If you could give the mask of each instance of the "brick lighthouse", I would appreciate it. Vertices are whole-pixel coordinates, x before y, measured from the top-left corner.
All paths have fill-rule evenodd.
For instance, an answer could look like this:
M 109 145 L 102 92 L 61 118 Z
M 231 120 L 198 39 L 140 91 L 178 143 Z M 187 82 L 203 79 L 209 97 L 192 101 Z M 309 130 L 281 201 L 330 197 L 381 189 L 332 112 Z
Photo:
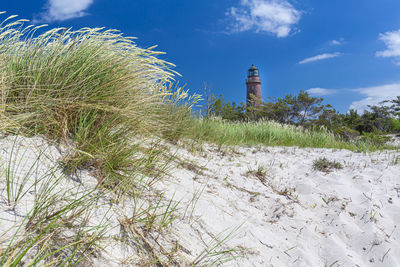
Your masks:
M 259 72 L 258 68 L 254 66 L 254 64 L 249 68 L 248 73 L 248 77 L 246 81 L 247 89 L 247 100 L 246 102 L 248 106 L 256 106 L 260 104 L 261 100 L 261 81 L 259 76 Z

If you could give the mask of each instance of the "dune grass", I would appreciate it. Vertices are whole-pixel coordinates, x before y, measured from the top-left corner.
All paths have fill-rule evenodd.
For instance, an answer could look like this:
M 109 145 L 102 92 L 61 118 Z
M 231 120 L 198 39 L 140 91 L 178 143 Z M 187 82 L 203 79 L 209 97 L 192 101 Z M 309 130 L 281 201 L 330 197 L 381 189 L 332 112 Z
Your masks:
M 143 191 L 147 190 L 163 173 L 168 167 L 170 155 L 159 143 L 163 138 L 175 142 L 187 129 L 192 120 L 191 107 L 199 96 L 189 96 L 185 90 L 174 83 L 173 76 L 177 74 L 171 69 L 173 65 L 158 58 L 160 52 L 154 51 L 154 47 L 146 49 L 137 47 L 132 38 L 126 37 L 114 30 L 84 28 L 75 31 L 65 28 L 51 29 L 40 34 L 35 33 L 42 27 L 26 26 L 26 20 L 15 20 L 15 16 L 10 16 L 0 24 L 0 132 L 6 135 L 44 136 L 49 142 L 65 147 L 67 152 L 59 163 L 65 175 L 58 179 L 49 181 L 34 201 L 35 206 L 25 221 L 21 223 L 17 235 L 10 241 L 0 240 L 0 265 L 16 266 L 26 261 L 28 255 L 36 254 L 36 258 L 28 260 L 34 265 L 44 261 L 50 265 L 74 265 L 83 260 L 89 260 L 89 255 L 97 250 L 96 243 L 103 233 L 97 228 L 90 229 L 85 225 L 86 219 L 81 216 L 97 206 L 98 195 L 92 196 L 93 191 L 78 195 L 61 191 L 57 184 L 80 169 L 89 170 L 98 180 L 97 188 L 107 188 L 114 202 L 118 202 L 123 195 L 141 200 Z M 146 224 L 145 233 L 136 232 L 132 233 L 132 240 L 141 240 L 136 242 L 138 247 L 145 247 L 142 235 L 158 227 L 159 231 L 168 226 L 172 220 L 175 207 L 170 200 L 165 210 L 160 205 L 160 201 L 146 207 L 138 207 L 132 218 L 141 218 L 128 221 L 136 228 Z M 27 194 L 23 187 L 27 180 L 36 174 L 33 169 L 20 178 L 15 174 L 20 166 L 9 163 L 4 174 L 8 195 L 8 201 L 12 208 Z M 77 231 L 75 236 L 64 236 L 71 228 Z M 160 261 L 150 253 L 149 261 Z M 156 209 L 158 214 L 149 212 Z M 14 149 L 10 155 L 19 151 Z
M 45 156 L 49 155 L 46 146 L 41 150 L 35 150 L 34 142 L 28 147 L 21 145 L 28 140 L 15 136 L 11 148 L 3 147 L 4 157 L 0 157 L 0 182 L 5 182 L 8 189 L 0 194 L 9 201 L 1 205 L 2 209 L 9 207 L 9 212 L 3 212 L 1 226 L 4 231 L 0 234 L 0 266 L 22 266 L 75 265 L 79 263 L 88 265 L 91 261 L 89 255 L 99 252 L 98 241 L 102 239 L 107 228 L 106 223 L 94 224 L 89 222 L 89 218 L 93 217 L 93 211 L 95 207 L 99 207 L 99 201 L 102 196 L 93 189 L 87 189 L 80 187 L 66 186 L 66 177 L 57 170 L 57 165 L 53 161 L 53 166 L 45 164 Z M 7 215 L 13 219 L 7 221 Z
M 163 248 L 153 248 L 152 235 L 157 236 L 176 219 L 177 202 L 162 195 L 149 200 L 148 193 L 152 185 L 168 168 L 171 158 L 170 151 L 159 143 L 165 140 L 176 142 L 194 126 L 191 108 L 199 98 L 195 95 L 191 96 L 181 87 L 174 83 L 173 76 L 177 74 L 171 69 L 173 65 L 158 58 L 160 52 L 154 51 L 154 47 L 146 49 L 138 48 L 132 39 L 114 30 L 84 28 L 75 31 L 65 28 L 51 29 L 38 35 L 34 33 L 43 27 L 25 26 L 27 20 L 14 20 L 16 16 L 9 16 L 0 26 L 0 133 L 2 138 L 9 136 L 40 136 L 66 151 L 56 168 L 42 175 L 36 171 L 40 163 L 40 155 L 24 175 L 19 176 L 19 169 L 24 166 L 23 159 L 16 159 L 22 150 L 14 146 L 5 162 L 0 177 L 7 190 L 7 205 L 13 210 L 24 205 L 28 197 L 35 196 L 29 201 L 33 206 L 24 219 L 13 226 L 13 235 L 6 237 L 0 235 L 0 266 L 36 265 L 57 266 L 88 266 L 102 249 L 106 232 L 110 230 L 106 222 L 95 225 L 88 223 L 103 201 L 102 196 L 107 194 L 108 204 L 115 206 L 128 200 L 135 203 L 134 212 L 125 218 L 119 218 L 120 229 L 127 235 L 120 240 L 121 244 L 132 246 L 137 251 L 143 265 L 150 266 L 162 266 L 174 261 L 176 251 L 168 251 Z M 89 170 L 99 183 L 95 188 L 85 189 L 80 187 L 67 189 L 62 185 L 81 169 Z M 55 175 L 61 168 L 62 174 Z
M 157 161 L 153 154 L 154 150 L 146 151 L 145 147 L 139 145 L 143 140 L 155 136 L 163 137 L 173 140 L 178 138 L 187 127 L 186 121 L 191 119 L 190 104 L 196 101 L 196 96 L 191 97 L 181 88 L 172 85 L 173 77 L 176 73 L 169 68 L 173 65 L 156 57 L 160 52 L 153 51 L 153 48 L 144 49 L 137 47 L 132 38 L 125 37 L 117 31 L 111 30 L 85 28 L 75 31 L 65 28 L 51 29 L 35 37 L 35 32 L 41 27 L 24 26 L 25 20 L 10 21 L 15 17 L 10 16 L 0 26 L 0 130 L 36 135 L 41 134 L 52 140 L 59 142 L 73 142 L 75 152 L 65 157 L 64 166 L 71 171 L 83 167 L 93 167 L 99 170 L 98 174 L 106 181 L 118 180 L 125 172 L 131 174 L 132 166 L 143 171 L 150 165 L 148 161 Z M 145 166 L 138 166 L 143 160 L 138 161 L 136 154 L 140 154 L 142 158 L 148 156 Z M 182 99 L 188 100 L 182 105 Z
M 286 125 L 270 121 L 248 122 L 232 122 L 215 119 L 199 119 L 194 122 L 195 125 L 188 134 L 191 139 L 214 143 L 221 145 L 241 145 L 250 146 L 255 145 L 278 146 L 292 146 L 318 148 L 327 148 L 346 149 L 354 151 L 372 151 L 385 148 L 392 149 L 392 147 L 359 140 L 351 142 L 345 141 L 326 130 L 322 129 L 315 130 L 302 128 L 291 125 Z

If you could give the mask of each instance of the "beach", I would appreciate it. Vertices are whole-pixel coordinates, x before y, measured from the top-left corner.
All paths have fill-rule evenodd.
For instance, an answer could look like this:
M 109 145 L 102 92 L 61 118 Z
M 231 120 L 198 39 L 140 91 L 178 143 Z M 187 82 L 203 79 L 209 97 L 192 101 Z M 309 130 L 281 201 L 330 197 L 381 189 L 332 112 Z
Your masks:
M 348 150 L 288 147 L 219 147 L 215 145 L 205 144 L 195 146 L 166 144 L 174 160 L 167 174 L 143 194 L 140 200 L 128 197 L 118 203 L 114 200 L 112 192 L 96 189 L 98 181 L 89 170 L 81 170 L 72 175 L 62 175 L 62 170 L 56 162 L 68 152 L 68 148 L 50 143 L 39 137 L 23 137 L 7 136 L 0 139 L 2 167 L 7 170 L 7 160 L 20 163 L 15 166 L 15 176 L 26 178 L 26 192 L 12 210 L 8 204 L 5 183 L 1 183 L 0 226 L 4 245 L 15 233 L 34 205 L 36 196 L 31 186 L 40 173 L 46 173 L 51 169 L 63 178 L 58 182 L 57 192 L 81 188 L 100 191 L 104 193 L 88 217 L 92 225 L 107 220 L 108 230 L 103 241 L 103 248 L 94 254 L 92 261 L 94 266 L 141 266 L 145 257 L 137 245 L 121 239 L 126 228 L 124 222 L 128 222 L 140 202 L 142 208 L 162 195 L 161 206 L 170 210 L 167 229 L 160 232 L 156 226 L 146 233 L 138 228 L 155 254 L 165 257 L 164 251 L 174 251 L 175 260 L 170 263 L 177 266 L 200 265 L 251 266 L 400 266 L 400 150 L 388 150 L 373 152 L 353 152 Z M 314 169 L 314 163 L 322 158 L 340 163 L 342 168 L 318 170 Z M 35 164 L 39 165 L 34 172 L 30 171 Z M 19 233 L 22 237 L 24 232 L 20 229 Z

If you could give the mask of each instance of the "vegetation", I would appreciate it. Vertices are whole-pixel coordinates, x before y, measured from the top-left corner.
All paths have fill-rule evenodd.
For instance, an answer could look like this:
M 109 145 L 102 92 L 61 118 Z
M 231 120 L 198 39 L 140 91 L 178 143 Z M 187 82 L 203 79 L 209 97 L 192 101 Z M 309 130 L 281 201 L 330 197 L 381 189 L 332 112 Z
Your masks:
M 330 105 L 322 105 L 323 98 L 310 97 L 307 92 L 302 91 L 297 95 L 288 94 L 283 98 L 271 98 L 269 102 L 258 101 L 259 104 L 254 106 L 246 106 L 243 102 L 239 106 L 226 100 L 221 96 L 217 97 L 211 96 L 210 113 L 215 116 L 219 116 L 226 120 L 237 121 L 255 120 L 256 121 L 261 119 L 266 120 L 272 120 L 281 123 L 303 125 L 312 125 L 318 117 L 322 115 L 327 116 L 329 111 L 334 111 Z
M 343 141 L 337 138 L 330 132 L 322 129 L 318 131 L 307 129 L 293 125 L 282 124 L 271 121 L 243 122 L 233 122 L 208 119 L 210 120 L 200 120 L 196 122 L 196 127 L 193 128 L 194 132 L 192 137 L 196 140 L 202 140 L 219 144 L 220 145 L 255 145 L 260 144 L 272 146 L 289 146 L 329 148 L 344 148 L 354 150 L 358 149 L 358 144 Z
M 0 108 L 1 128 L 9 132 L 22 131 L 29 134 L 40 134 L 59 142 L 73 141 L 75 152 L 64 159 L 64 167 L 70 171 L 83 167 L 92 167 L 99 169 L 104 181 L 113 183 L 121 179 L 121 174 L 131 175 L 132 165 L 144 172 L 148 167 L 153 168 L 159 154 L 154 147 L 148 148 L 133 144 L 136 137 L 148 137 L 153 135 L 175 140 L 182 132 L 183 124 L 191 118 L 190 107 L 180 105 L 183 99 L 191 101 L 184 90 L 170 84 L 174 72 L 169 69 L 170 64 L 155 57 L 159 53 L 149 49 L 138 48 L 132 40 L 113 30 L 91 29 L 87 28 L 76 31 L 64 28 L 52 29 L 36 37 L 31 37 L 39 27 L 23 27 L 24 20 L 19 20 L 3 26 L 0 30 L 0 85 L 1 99 Z M 150 156 L 145 160 L 132 160 L 137 153 Z
M 42 176 L 36 170 L 39 160 L 24 176 L 17 175 L 25 164 L 15 160 L 14 155 L 18 154 L 17 148 L 10 152 L 12 158 L 6 159 L 1 158 L 0 179 L 7 189 L 7 204 L 13 210 L 19 202 L 34 194 L 34 206 L 9 240 L 0 239 L 0 265 L 12 266 L 25 265 L 79 265 L 91 260 L 89 256 L 100 250 L 99 242 L 103 237 L 107 224 L 89 225 L 90 211 L 100 206 L 102 195 L 98 189 L 107 189 L 109 201 L 116 204 L 125 197 L 133 198 L 136 204 L 143 196 L 143 192 L 151 186 L 167 169 L 171 156 L 159 143 L 161 139 L 176 141 L 188 128 L 189 122 L 193 120 L 190 107 L 196 102 L 197 96 L 190 97 L 184 89 L 172 84 L 175 72 L 169 68 L 173 65 L 155 57 L 161 52 L 140 48 L 129 38 L 114 30 L 84 28 L 76 31 L 64 28 L 53 29 L 36 36 L 41 27 L 24 26 L 25 20 L 13 20 L 15 16 L 10 16 L 0 26 L 0 132 L 5 135 L 43 136 L 51 143 L 61 144 L 69 152 L 59 163 L 65 174 L 53 176 L 57 171 Z M 131 241 L 149 264 L 157 264 L 170 261 L 170 251 L 155 252 L 148 245 L 148 234 L 156 229 L 159 233 L 173 221 L 176 205 L 170 200 L 164 205 L 163 195 L 153 198 L 154 205 L 137 206 L 132 217 L 120 222 Z M 88 191 L 80 188 L 60 191 L 60 183 L 80 169 L 87 169 L 98 179 L 98 186 Z M 35 179 L 34 183 L 28 182 L 31 177 Z
M 0 158 L 0 181 L 7 183 L 7 204 L 15 213 L 16 224 L 3 232 L 0 239 L 0 266 L 31 266 L 42 265 L 46 262 L 56 265 L 73 265 L 81 262 L 85 264 L 90 262 L 88 255 L 98 253 L 99 249 L 96 243 L 104 237 L 107 225 L 103 223 L 94 224 L 90 223 L 90 219 L 94 214 L 94 207 L 98 207 L 102 195 L 95 192 L 95 188 L 89 189 L 72 187 L 65 184 L 65 176 L 57 172 L 56 166 L 45 167 L 44 158 L 48 154 L 45 148 L 37 153 L 35 157 L 30 158 L 32 151 L 22 147 L 23 138 L 15 137 L 11 148 L 2 148 L 9 151 L 8 157 Z M 21 212 L 26 212 L 26 216 L 22 216 Z
M 332 169 L 343 169 L 343 165 L 339 162 L 335 161 L 329 161 L 327 158 L 323 157 L 324 158 L 320 158 L 313 161 L 313 169 L 316 170 L 328 173 L 332 171 Z
M 345 114 L 340 114 L 329 104 L 323 105 L 323 98 L 312 97 L 306 92 L 302 91 L 297 95 L 293 95 L 289 94 L 282 98 L 273 98 L 268 102 L 259 102 L 259 105 L 254 105 L 249 107 L 242 103 L 238 105 L 227 100 L 222 95 L 218 97 L 213 96 L 209 97 L 210 101 L 206 106 L 207 108 L 204 112 L 207 118 L 219 117 L 224 121 L 238 123 L 246 125 L 261 121 L 275 121 L 287 125 L 300 126 L 314 133 L 333 133 L 339 141 L 328 144 L 331 142 L 317 144 L 310 142 L 304 146 L 319 147 L 349 147 L 349 142 L 357 146 L 370 147 L 367 149 L 372 149 L 377 148 L 385 144 L 389 140 L 384 134 L 400 132 L 400 97 L 394 100 L 382 102 L 380 106 L 370 106 L 362 115 L 358 114 L 354 109 Z M 285 135 L 282 135 L 280 145 L 295 145 L 283 140 Z M 262 141 L 258 143 L 274 145 L 274 142 L 268 142 Z M 254 140 L 250 135 L 248 139 L 250 144 Z M 348 144 L 343 146 L 340 140 Z M 297 144 L 305 144 L 298 140 Z

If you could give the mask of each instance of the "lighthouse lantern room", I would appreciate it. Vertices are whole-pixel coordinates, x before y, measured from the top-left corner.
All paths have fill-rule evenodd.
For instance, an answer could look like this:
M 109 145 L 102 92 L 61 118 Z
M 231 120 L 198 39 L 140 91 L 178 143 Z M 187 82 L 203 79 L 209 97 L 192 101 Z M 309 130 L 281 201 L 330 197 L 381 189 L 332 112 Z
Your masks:
M 258 105 L 261 101 L 261 80 L 259 76 L 259 69 L 253 65 L 249 68 L 248 72 L 248 76 L 246 81 L 247 91 L 247 104 L 248 106 L 253 105 L 251 106 Z

